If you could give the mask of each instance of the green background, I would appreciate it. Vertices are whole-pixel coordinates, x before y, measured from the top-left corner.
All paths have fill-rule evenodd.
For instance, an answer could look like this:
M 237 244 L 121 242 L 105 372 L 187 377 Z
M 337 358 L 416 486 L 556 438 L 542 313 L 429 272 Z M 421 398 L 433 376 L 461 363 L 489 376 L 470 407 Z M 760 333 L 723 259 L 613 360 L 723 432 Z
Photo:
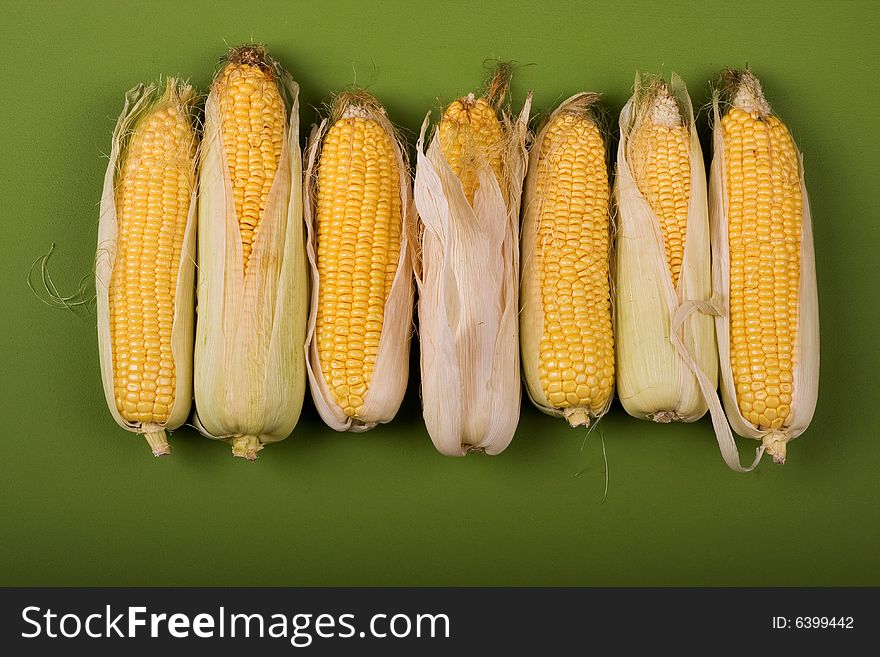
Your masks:
M 0 104 L 0 209 L 5 254 L 0 263 L 3 326 L 0 473 L 0 584 L 191 585 L 497 584 L 502 585 L 880 585 L 880 441 L 877 434 L 878 310 L 878 65 L 880 14 L 875 3 L 691 2 L 398 2 L 370 9 L 366 2 L 153 2 L 4 3 L 0 28 L 3 98 Z M 599 90 L 615 114 L 628 97 L 635 69 L 683 75 L 697 107 L 709 101 L 708 82 L 724 66 L 749 64 L 764 81 L 769 100 L 791 127 L 803 151 L 813 210 L 823 334 L 821 388 L 815 421 L 791 447 L 785 467 L 766 462 L 750 475 L 730 473 L 721 459 L 707 418 L 693 425 L 657 426 L 627 417 L 618 405 L 590 437 L 525 405 L 512 447 L 498 457 L 445 458 L 433 450 L 420 418 L 416 368 L 404 406 L 395 422 L 364 435 L 337 434 L 323 426 L 309 402 L 293 437 L 263 451 L 256 465 L 233 459 L 227 445 L 203 439 L 190 429 L 173 434 L 173 457 L 154 460 L 143 441 L 117 427 L 106 410 L 99 376 L 94 313 L 84 318 L 47 307 L 36 299 L 24 281 L 30 264 L 56 242 L 52 271 L 64 292 L 90 271 L 96 242 L 98 206 L 110 137 L 125 89 L 164 74 L 186 75 L 204 91 L 226 46 L 253 39 L 264 42 L 301 84 L 304 129 L 330 94 L 356 81 L 380 96 L 394 121 L 415 134 L 426 111 L 480 86 L 485 58 L 500 57 L 521 62 L 513 87 L 517 108 L 530 88 L 541 114 L 577 90 Z M 602 433 L 611 474 L 607 500 L 603 502 Z M 755 442 L 740 439 L 743 458 L 752 456 Z

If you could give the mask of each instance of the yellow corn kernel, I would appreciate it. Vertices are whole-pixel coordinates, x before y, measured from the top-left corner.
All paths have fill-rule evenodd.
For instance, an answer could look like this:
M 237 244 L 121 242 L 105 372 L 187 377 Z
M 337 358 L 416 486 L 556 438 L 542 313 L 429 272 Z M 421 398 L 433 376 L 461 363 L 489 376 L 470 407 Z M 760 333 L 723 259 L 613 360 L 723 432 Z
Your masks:
M 232 56 L 220 74 L 216 83 L 218 92 L 221 121 L 221 134 L 241 237 L 244 267 L 246 272 L 250 255 L 259 230 L 259 226 L 280 159 L 286 118 L 284 101 L 279 90 L 275 71 L 263 49 L 258 47 L 244 47 L 232 51 Z
M 504 133 L 495 110 L 486 98 L 475 99 L 473 93 L 451 103 L 444 112 L 439 125 L 440 146 L 444 156 L 455 174 L 461 181 L 463 189 L 468 200 L 472 205 L 475 192 L 479 186 L 479 171 L 485 163 L 489 163 L 503 192 L 505 190 L 503 168 Z
M 114 389 L 117 410 L 127 422 L 162 424 L 167 421 L 175 400 L 176 374 L 172 348 L 172 327 L 175 311 L 175 293 L 190 202 L 195 182 L 193 164 L 196 140 L 187 109 L 177 97 L 172 80 L 164 97 L 141 118 L 134 128 L 117 178 L 116 199 L 118 230 L 117 250 L 109 286 L 109 303 Z
M 657 87 L 655 99 L 643 121 L 639 123 L 631 138 L 631 166 L 638 189 L 660 221 L 667 259 L 674 287 L 677 287 L 683 261 L 690 194 L 690 159 L 689 152 L 690 136 L 674 99 L 670 94 L 666 85 L 662 84 Z
M 802 195 L 797 150 L 786 126 L 767 109 L 735 103 L 721 119 L 725 162 L 725 184 L 728 201 L 728 229 L 730 276 L 730 359 L 740 414 L 760 430 L 781 429 L 787 425 L 791 415 L 796 346 L 802 229 Z
M 328 129 L 322 145 L 317 180 L 317 264 L 319 285 L 316 336 L 322 373 L 338 405 L 348 417 L 357 418 L 363 411 L 365 396 L 369 390 L 383 327 L 385 307 L 399 263 L 402 217 L 399 166 L 393 138 L 379 121 L 359 114 L 351 108 Z
M 535 198 L 540 199 L 535 255 L 544 319 L 538 371 L 544 393 L 551 406 L 558 409 L 584 409 L 592 415 L 601 413 L 609 402 L 614 382 L 614 361 L 609 274 L 609 187 L 604 140 L 596 123 L 585 112 L 565 111 L 554 117 L 540 145 Z

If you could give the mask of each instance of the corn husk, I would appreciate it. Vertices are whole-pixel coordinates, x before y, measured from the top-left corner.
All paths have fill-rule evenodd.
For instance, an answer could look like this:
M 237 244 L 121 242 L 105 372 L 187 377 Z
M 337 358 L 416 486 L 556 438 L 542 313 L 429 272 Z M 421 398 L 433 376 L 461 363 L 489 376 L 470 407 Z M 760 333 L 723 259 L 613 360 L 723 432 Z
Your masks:
M 593 107 L 600 97 L 597 93 L 581 92 L 565 100 L 550 114 L 537 134 L 530 152 L 528 174 L 525 184 L 522 235 L 522 250 L 521 287 L 520 320 L 522 361 L 527 393 L 532 403 L 542 412 L 555 417 L 563 417 L 573 427 L 588 426 L 602 417 L 609 410 L 614 397 L 613 384 L 603 408 L 594 413 L 588 408 L 580 406 L 555 407 L 550 401 L 544 391 L 539 370 L 540 352 L 545 320 L 540 276 L 534 256 L 540 247 L 538 243 L 542 199 L 537 190 L 539 163 L 542 146 L 547 132 L 558 115 L 565 113 L 581 114 L 593 118 Z
M 305 391 L 305 336 L 308 308 L 308 285 L 302 213 L 302 164 L 299 143 L 298 87 L 289 74 L 266 57 L 266 61 L 275 68 L 279 86 L 288 103 L 289 117 L 279 163 L 244 276 L 241 239 L 221 135 L 219 100 L 213 89 L 206 102 L 204 135 L 200 176 L 198 313 L 195 354 L 195 425 L 204 435 L 231 443 L 234 455 L 253 460 L 264 444 L 282 440 L 290 434 L 299 419 Z
M 320 281 L 317 263 L 317 237 L 316 220 L 318 167 L 322 141 L 332 122 L 326 118 L 313 128 L 306 151 L 307 163 L 304 187 L 304 200 L 307 231 L 307 250 L 311 281 L 311 298 L 306 347 L 308 355 L 307 366 L 308 378 L 313 401 L 323 421 L 336 431 L 362 432 L 392 420 L 400 406 L 407 386 L 410 342 L 413 329 L 413 276 L 410 235 L 416 219 L 405 147 L 378 101 L 363 91 L 340 95 L 335 105 L 332 120 L 354 114 L 379 122 L 394 142 L 400 176 L 400 191 L 402 218 L 401 239 L 397 270 L 385 305 L 383 325 L 371 383 L 364 397 L 365 409 L 358 417 L 349 417 L 338 404 L 322 372 L 317 340 L 315 336 L 320 289 Z
M 178 103 L 191 113 L 196 95 L 190 86 L 169 77 L 164 91 L 156 85 L 138 85 L 126 93 L 124 107 L 113 133 L 110 157 L 104 180 L 100 211 L 95 271 L 97 320 L 101 377 L 107 404 L 113 419 L 124 429 L 145 436 L 156 456 L 170 453 L 165 431 L 177 428 L 187 420 L 192 402 L 192 366 L 194 315 L 194 272 L 196 241 L 196 187 L 192 191 L 177 274 L 175 293 L 175 308 L 172 324 L 172 353 L 175 370 L 175 398 L 166 423 L 130 423 L 121 416 L 116 406 L 114 388 L 114 367 L 111 334 L 109 289 L 117 253 L 118 220 L 116 202 L 116 182 L 123 163 L 129 139 L 135 126 L 142 117 L 159 103 L 168 102 Z
M 518 220 L 521 190 L 527 164 L 528 119 L 531 102 L 530 95 L 517 119 L 504 112 L 498 113 L 506 138 L 503 151 L 503 166 L 507 173 L 503 189 L 487 161 L 480 163 L 478 187 L 471 206 L 461 184 L 442 153 L 437 130 L 425 148 L 430 114 L 425 119 L 418 139 L 414 199 L 422 224 L 419 310 L 423 414 L 430 437 L 439 452 L 457 457 L 476 450 L 492 455 L 502 452 L 513 438 L 520 412 L 520 380 L 518 338 L 518 279 L 519 259 Z
M 673 320 L 681 308 L 700 306 L 711 311 L 711 259 L 705 170 L 691 103 L 684 82 L 674 74 L 668 88 L 690 137 L 690 190 L 682 264 L 676 288 L 668 264 L 660 220 L 638 188 L 631 165 L 630 138 L 641 122 L 664 110 L 661 82 L 637 74 L 634 94 L 620 114 L 620 137 L 614 190 L 618 213 L 616 244 L 616 323 L 618 396 L 625 410 L 634 417 L 662 422 L 679 421 L 692 422 L 703 416 L 708 406 L 695 371 L 702 374 L 712 397 L 717 384 L 717 356 L 713 318 L 704 312 L 694 312 L 673 327 Z M 676 344 L 669 338 L 676 333 Z
M 722 126 L 722 92 L 726 90 L 725 101 L 736 96 L 734 102 L 741 102 L 770 111 L 757 79 L 749 71 L 737 73 L 738 87 L 729 90 L 715 89 L 712 102 L 713 134 L 713 157 L 710 174 L 709 196 L 715 294 L 719 300 L 720 312 L 716 319 L 716 329 L 721 367 L 720 381 L 722 397 L 729 421 L 736 433 L 763 442 L 758 454 L 766 450 L 778 464 L 785 461 L 787 443 L 802 434 L 811 422 L 817 401 L 819 369 L 819 334 L 818 299 L 810 206 L 804 179 L 803 158 L 799 151 L 799 169 L 802 203 L 801 268 L 798 303 L 799 307 L 795 349 L 791 420 L 779 430 L 761 431 L 741 415 L 736 399 L 730 359 L 729 302 L 730 282 L 728 236 L 728 202 L 725 183 L 725 163 Z

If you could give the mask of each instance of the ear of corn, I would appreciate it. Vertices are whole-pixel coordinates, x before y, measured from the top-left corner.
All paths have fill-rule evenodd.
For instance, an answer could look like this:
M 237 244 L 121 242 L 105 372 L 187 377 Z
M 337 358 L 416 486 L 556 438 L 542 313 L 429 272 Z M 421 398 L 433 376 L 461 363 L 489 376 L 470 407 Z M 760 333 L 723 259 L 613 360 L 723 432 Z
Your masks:
M 812 420 L 818 392 L 819 352 L 818 305 L 810 209 L 804 181 L 802 158 L 785 124 L 773 113 L 762 92 L 760 82 L 749 70 L 726 72 L 723 115 L 721 90 L 713 98 L 713 158 L 710 181 L 710 208 L 713 250 L 713 276 L 717 294 L 725 301 L 723 311 L 716 321 L 721 369 L 721 387 L 724 404 L 733 429 L 742 436 L 758 439 L 776 462 L 784 462 L 787 442 L 800 435 Z
M 573 426 L 585 426 L 608 411 L 614 392 L 614 355 L 610 279 L 610 190 L 604 139 L 590 109 L 599 96 L 582 92 L 566 100 L 551 114 L 532 145 L 524 199 L 520 321 L 521 325 L 523 370 L 530 399 L 542 411 L 565 418 Z
M 205 131 L 200 173 L 198 314 L 195 354 L 196 426 L 206 435 L 231 442 L 234 455 L 253 459 L 264 444 L 284 439 L 293 429 L 299 417 L 305 389 L 304 350 L 308 293 L 302 217 L 301 154 L 299 146 L 298 85 L 258 46 L 245 46 L 232 50 L 223 69 L 216 76 L 205 106 Z
M 617 393 L 625 410 L 632 416 L 661 422 L 698 420 L 707 410 L 707 402 L 698 376 L 703 377 L 706 390 L 713 399 L 717 385 L 717 354 L 712 316 L 698 311 L 678 322 L 679 309 L 698 304 L 711 311 L 711 262 L 705 170 L 690 99 L 682 80 L 673 74 L 671 84 L 637 75 L 634 95 L 621 111 L 615 194 L 618 211 L 616 246 L 616 334 L 618 353 Z
M 407 382 L 410 339 L 412 332 L 413 289 L 408 226 L 414 218 L 405 151 L 378 100 L 364 92 L 344 94 L 338 98 L 330 120 L 324 120 L 311 135 L 304 193 L 308 231 L 308 253 L 312 276 L 312 299 L 307 339 L 309 382 L 315 404 L 323 420 L 335 430 L 364 431 L 393 419 L 403 399 Z
M 423 124 L 417 147 L 418 154 L 414 198 L 423 226 L 419 309 L 423 413 L 429 434 L 438 450 L 447 455 L 461 455 L 474 450 L 497 455 L 511 442 L 518 422 L 520 406 L 517 299 L 519 201 L 526 164 L 530 96 L 517 120 L 500 109 L 509 79 L 509 68 L 499 66 L 484 97 L 466 96 L 452 103 L 443 115 L 428 148 L 424 144 L 430 114 Z
M 141 85 L 129 91 L 114 133 L 101 205 L 96 266 L 97 314 L 102 381 L 109 410 L 120 427 L 145 435 L 156 457 L 170 452 L 164 430 L 178 428 L 188 417 L 192 398 L 192 344 L 194 319 L 193 296 L 195 246 L 195 167 L 197 140 L 193 125 L 194 90 L 171 77 L 163 88 Z

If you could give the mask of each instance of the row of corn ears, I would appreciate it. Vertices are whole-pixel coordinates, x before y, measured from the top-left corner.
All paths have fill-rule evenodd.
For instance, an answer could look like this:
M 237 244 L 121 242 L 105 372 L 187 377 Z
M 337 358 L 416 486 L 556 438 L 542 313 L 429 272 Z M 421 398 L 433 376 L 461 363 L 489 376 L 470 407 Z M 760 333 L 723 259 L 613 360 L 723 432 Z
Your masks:
M 365 431 L 394 418 L 405 393 L 412 326 L 413 277 L 418 288 L 423 418 L 437 450 L 450 456 L 474 451 L 499 454 L 510 444 L 520 418 L 521 371 L 524 371 L 531 400 L 543 411 L 582 425 L 597 421 L 610 407 L 611 396 L 600 410 L 581 413 L 578 420 L 532 393 L 540 388 L 534 362 L 520 362 L 520 322 L 527 333 L 540 333 L 542 311 L 529 305 L 527 317 L 519 298 L 521 280 L 535 276 L 525 255 L 520 265 L 521 194 L 528 170 L 534 169 L 543 130 L 529 153 L 531 93 L 515 117 L 504 102 L 510 69 L 499 67 L 487 87 L 504 133 L 504 180 L 498 179 L 486 160 L 478 164 L 479 187 L 471 203 L 442 153 L 436 129 L 429 139 L 430 112 L 419 131 L 413 193 L 406 173 L 401 176 L 402 240 L 372 385 L 358 417 L 346 416 L 325 383 L 314 338 L 319 291 L 315 221 L 316 167 L 328 118 L 314 128 L 305 148 L 306 170 L 299 145 L 298 84 L 258 46 L 254 48 L 275 70 L 289 112 L 277 174 L 247 272 L 242 269 L 240 234 L 220 137 L 220 114 L 213 88 L 207 100 L 199 155 L 191 162 L 199 184 L 193 187 L 176 285 L 173 333 L 176 403 L 164 423 L 130 422 L 120 415 L 114 396 L 108 283 L 112 275 L 117 243 L 116 178 L 133 123 L 171 92 L 192 111 L 192 90 L 175 80 L 169 80 L 165 96 L 156 87 L 139 85 L 126 95 L 125 107 L 114 130 L 111 155 L 104 183 L 96 260 L 99 349 L 102 379 L 110 413 L 122 428 L 146 436 L 156 456 L 170 453 L 165 432 L 183 426 L 195 396 L 194 426 L 205 436 L 231 443 L 234 455 L 253 460 L 263 445 L 287 438 L 299 419 L 307 378 L 320 417 L 336 431 Z M 739 472 L 754 469 L 767 448 L 778 463 L 784 460 L 786 442 L 800 435 L 812 419 L 818 382 L 818 318 L 809 206 L 804 189 L 801 287 L 794 419 L 780 430 L 760 431 L 739 413 L 730 369 L 728 321 L 725 305 L 730 276 L 720 264 L 726 260 L 726 210 L 719 117 L 726 97 L 716 88 L 712 105 L 714 155 L 708 204 L 705 172 L 691 104 L 684 83 L 674 74 L 670 86 L 689 131 L 692 189 L 687 220 L 687 240 L 679 286 L 672 286 L 658 219 L 638 191 L 628 159 L 627 140 L 643 98 L 645 79 L 636 76 L 636 92 L 621 111 L 614 198 L 616 201 L 616 253 L 608 253 L 608 279 L 641 310 L 640 330 L 619 313 L 615 317 L 615 338 L 634 345 L 618 345 L 617 385 L 631 391 L 665 385 L 674 401 L 666 409 L 628 392 L 624 406 L 631 415 L 658 420 L 697 421 L 708 409 L 726 465 Z M 401 173 L 409 171 L 406 148 L 374 97 L 367 104 L 369 112 L 393 137 Z M 741 467 L 730 424 L 738 434 L 764 441 L 752 463 Z M 595 119 L 592 106 L 598 94 L 578 94 L 565 101 L 546 120 L 574 108 Z M 533 222 L 523 222 L 523 243 L 535 243 Z M 533 361 L 538 349 L 522 344 L 522 358 Z M 722 400 L 715 389 L 720 361 Z M 195 286 L 196 242 L 198 241 L 198 278 Z M 714 316 L 714 332 L 702 316 Z

